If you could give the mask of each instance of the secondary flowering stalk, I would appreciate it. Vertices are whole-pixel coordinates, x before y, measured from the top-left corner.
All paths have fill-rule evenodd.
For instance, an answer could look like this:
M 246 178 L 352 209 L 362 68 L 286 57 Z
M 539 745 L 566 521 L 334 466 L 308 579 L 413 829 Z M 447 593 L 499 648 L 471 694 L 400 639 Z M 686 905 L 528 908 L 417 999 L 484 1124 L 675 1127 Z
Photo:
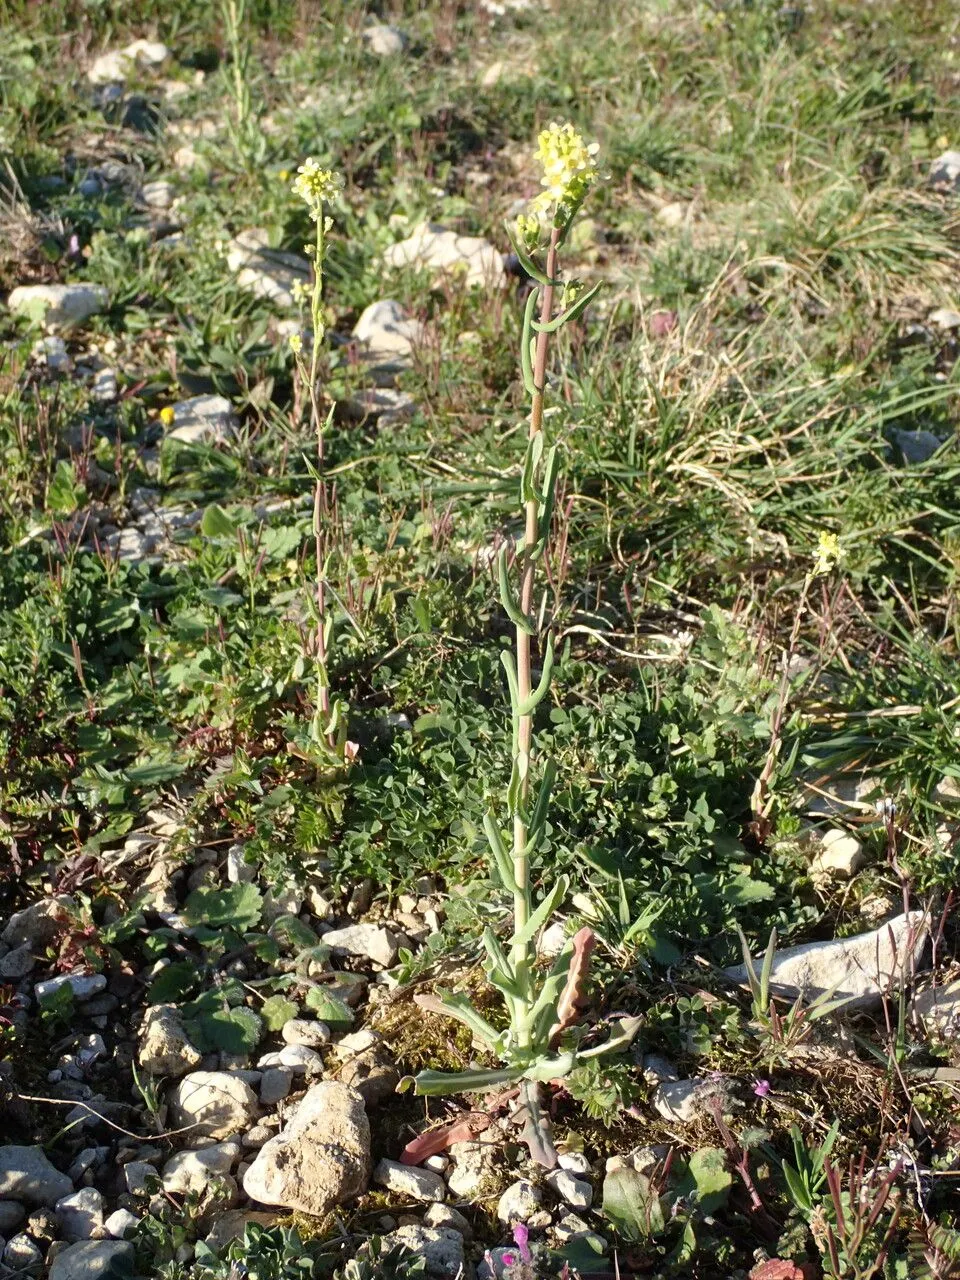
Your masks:
M 315 745 L 324 744 L 333 753 L 345 742 L 340 729 L 339 706 L 332 705 L 328 667 L 328 657 L 332 636 L 332 618 L 327 614 L 326 585 L 327 557 L 323 527 L 329 508 L 324 472 L 324 433 L 331 423 L 334 409 L 332 404 L 325 419 L 320 407 L 319 363 L 321 346 L 325 333 L 323 301 L 325 238 L 333 223 L 324 207 L 335 199 L 342 189 L 342 178 L 310 157 L 298 170 L 292 189 L 307 205 L 315 230 L 314 242 L 304 248 L 313 263 L 313 283 L 310 295 L 310 311 L 312 335 L 309 370 L 304 367 L 302 339 L 298 333 L 291 340 L 299 375 L 306 382 L 316 443 L 316 460 L 313 520 L 316 566 L 315 602 L 316 614 L 314 649 L 317 689 L 311 736 Z
M 551 124 L 539 134 L 536 158 L 543 168 L 542 191 L 531 203 L 531 212 L 518 217 L 516 231 L 525 248 L 536 254 L 546 233 L 547 241 L 543 274 L 536 272 L 534 262 L 525 263 L 539 283 L 539 318 L 534 326 L 529 303 L 523 338 L 523 366 L 530 365 L 527 386 L 531 399 L 523 493 L 525 532 L 518 558 L 520 585 L 517 614 L 513 616 L 505 571 L 501 575 L 501 591 L 516 628 L 516 674 L 514 774 L 518 786 L 511 785 L 515 935 L 524 935 L 533 909 L 530 880 L 531 825 L 529 809 L 530 780 L 533 761 L 533 711 L 548 689 L 552 656 L 551 644 L 543 651 L 543 689 L 533 689 L 532 640 L 536 632 L 534 597 L 537 560 L 543 556 L 548 535 L 556 476 L 556 452 L 544 452 L 543 428 L 547 364 L 558 275 L 559 249 L 576 212 L 597 175 L 596 144 L 586 145 L 570 124 Z M 528 940 L 513 945 L 510 958 L 522 988 L 529 989 L 533 953 Z M 519 1046 L 528 1049 L 532 1030 L 526 1019 L 520 1018 L 516 1030 Z M 552 779 L 548 772 L 541 785 L 547 796 Z M 530 358 L 530 327 L 537 329 Z
M 533 707 L 528 710 L 521 709 L 517 718 L 515 765 L 520 782 L 519 802 L 513 816 L 514 908 L 515 932 L 521 932 L 527 925 L 531 909 L 529 862 L 529 824 L 526 816 L 533 751 Z M 525 499 L 525 529 L 523 546 L 519 556 L 520 576 L 520 611 L 524 618 L 515 624 L 518 703 L 522 709 L 530 706 L 533 691 L 532 648 L 534 591 L 541 502 L 535 492 Z M 528 441 L 542 436 L 549 333 L 546 327 L 552 317 L 560 231 L 555 225 L 551 230 L 546 260 L 546 283 L 542 286 L 539 319 L 541 328 L 536 337 Z M 530 959 L 529 948 L 517 943 L 510 954 L 514 966 L 526 981 Z M 529 1043 L 530 1027 L 521 1025 L 518 1030 L 521 1043 Z

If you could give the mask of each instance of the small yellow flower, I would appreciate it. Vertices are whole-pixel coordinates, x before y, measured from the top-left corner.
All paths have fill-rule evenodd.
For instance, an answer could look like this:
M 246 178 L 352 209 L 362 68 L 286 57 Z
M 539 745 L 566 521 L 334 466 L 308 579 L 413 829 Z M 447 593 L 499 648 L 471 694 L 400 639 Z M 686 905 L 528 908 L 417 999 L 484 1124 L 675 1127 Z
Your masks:
M 325 201 L 329 202 L 338 196 L 343 186 L 343 178 L 331 169 L 322 167 L 314 158 L 308 158 L 298 169 L 292 188 L 293 192 L 309 206 L 311 215 L 315 220 L 322 216 L 322 206 Z
M 830 573 L 845 557 L 846 553 L 840 544 L 838 536 L 825 530 L 821 530 L 818 537 L 818 545 L 816 550 L 814 566 L 811 572 L 812 577 L 824 576 Z
M 173 425 L 175 421 L 175 409 L 171 406 L 166 406 L 160 410 L 159 416 L 160 420 L 164 427 L 169 427 Z
M 528 251 L 532 252 L 538 248 L 541 237 L 541 220 L 534 214 L 520 213 L 516 219 L 515 226 L 517 239 Z
M 292 286 L 292 294 L 293 300 L 297 305 L 301 305 L 307 301 L 310 297 L 311 293 L 310 287 L 300 280 L 295 280 Z
M 285 168 L 278 171 L 278 177 L 281 182 L 285 183 L 289 181 L 291 175 L 289 170 Z
M 539 134 L 535 158 L 543 168 L 542 186 L 544 190 L 534 202 L 535 207 L 546 209 L 576 204 L 583 196 L 590 185 L 597 180 L 598 173 L 596 157 L 600 146 L 595 142 L 587 144 L 569 123 L 560 124 L 553 122 Z
M 301 354 L 303 345 L 301 335 L 298 333 L 293 333 L 289 339 L 289 346 L 294 355 L 298 356 Z

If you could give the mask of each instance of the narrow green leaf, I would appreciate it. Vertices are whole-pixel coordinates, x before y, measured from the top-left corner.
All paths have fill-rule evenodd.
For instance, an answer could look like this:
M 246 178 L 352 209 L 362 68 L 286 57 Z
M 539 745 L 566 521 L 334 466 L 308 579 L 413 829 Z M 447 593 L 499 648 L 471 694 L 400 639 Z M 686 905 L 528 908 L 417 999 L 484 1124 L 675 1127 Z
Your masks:
M 535 634 L 535 629 L 531 621 L 521 609 L 513 593 L 509 580 L 507 562 L 507 548 L 503 546 L 498 556 L 498 569 L 501 600 L 505 611 L 510 619 L 519 630 L 531 635 Z
M 547 758 L 544 764 L 543 773 L 535 804 L 529 820 L 529 828 L 532 833 L 539 832 L 545 824 L 554 782 L 557 774 L 555 761 L 551 758 Z M 528 851 L 530 842 L 528 841 Z
M 760 972 L 760 999 L 764 1009 L 769 1008 L 770 996 L 770 980 L 777 947 L 778 937 L 775 926 L 771 931 Z
M 520 703 L 516 664 L 514 656 L 509 650 L 504 650 L 501 654 L 501 661 L 506 673 L 512 706 L 516 714 L 522 714 L 519 709 Z
M 538 431 L 529 438 L 526 449 L 522 473 L 520 491 L 520 499 L 521 503 L 541 500 L 536 484 L 536 477 L 544 451 L 544 436 L 542 431 Z
M 630 1045 L 640 1029 L 643 1019 L 639 1017 L 623 1019 L 614 1026 L 608 1039 L 603 1044 L 578 1052 L 578 1060 L 587 1060 L 600 1057 L 609 1054 L 623 1052 Z
M 465 996 L 449 992 L 439 991 L 438 996 L 446 1014 L 467 1026 L 475 1037 L 491 1049 L 495 1048 L 499 1039 L 497 1031 L 473 1006 Z
M 421 1071 L 413 1079 L 414 1091 L 419 1096 L 434 1096 L 464 1092 L 478 1092 L 509 1083 L 522 1077 L 522 1068 L 512 1068 L 497 1070 L 478 1070 L 450 1073 L 426 1069 Z
M 746 980 L 755 1003 L 759 1006 L 760 1000 L 760 983 L 755 970 L 753 958 L 746 938 L 738 924 L 736 929 L 740 943 L 746 975 Z
M 518 695 L 517 704 L 520 715 L 530 715 L 547 694 L 551 682 L 554 659 L 554 653 L 552 636 L 548 636 L 543 656 L 543 662 L 541 678 L 535 690 L 532 691 L 528 698 L 521 702 Z
M 510 941 L 511 948 L 522 946 L 531 941 L 544 925 L 569 890 L 569 879 L 562 874 L 547 895 L 536 908 L 523 928 L 514 933 Z
M 556 446 L 552 446 L 547 453 L 546 458 L 543 488 L 540 503 L 540 510 L 538 518 L 538 544 L 535 552 L 540 553 L 545 546 L 549 535 L 555 501 L 556 486 L 559 469 L 559 456 Z
M 563 283 L 559 280 L 552 280 L 537 265 L 521 244 L 516 235 L 514 227 L 508 221 L 504 221 L 504 226 L 512 247 L 520 263 L 527 275 L 542 285 L 551 285 L 558 286 Z M 531 296 L 536 297 L 535 291 Z
M 524 314 L 521 339 L 521 369 L 524 386 L 528 395 L 533 396 L 537 390 L 534 380 L 532 354 L 532 345 L 534 340 L 532 334 L 533 315 L 537 300 L 537 293 L 533 290 L 528 297 Z
M 553 333 L 570 321 L 577 319 L 598 294 L 604 282 L 600 282 L 582 295 L 569 307 L 558 316 L 548 322 L 541 324 L 535 320 L 532 325 L 534 331 L 539 332 Z
M 486 813 L 483 819 L 483 826 L 502 885 L 507 892 L 513 894 L 518 890 L 513 871 L 512 861 L 503 841 L 500 831 L 492 814 Z

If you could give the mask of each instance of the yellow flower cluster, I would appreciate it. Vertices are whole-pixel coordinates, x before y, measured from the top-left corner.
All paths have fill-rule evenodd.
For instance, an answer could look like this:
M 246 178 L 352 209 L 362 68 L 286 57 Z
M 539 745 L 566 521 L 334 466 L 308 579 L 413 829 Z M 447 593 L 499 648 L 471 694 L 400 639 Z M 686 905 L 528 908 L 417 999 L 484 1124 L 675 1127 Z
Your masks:
M 535 207 L 547 209 L 553 206 L 569 206 L 577 203 L 598 176 L 596 156 L 600 145 L 594 142 L 587 144 L 570 123 L 560 124 L 553 122 L 538 135 L 538 145 L 535 157 L 543 169 L 542 185 L 545 189 L 534 202 Z
M 173 425 L 176 417 L 174 408 L 171 406 L 165 406 L 160 410 L 159 417 L 161 422 L 165 427 L 169 427 Z
M 312 218 L 317 219 L 322 215 L 322 203 L 334 200 L 343 188 L 343 178 L 331 169 L 322 167 L 314 158 L 308 158 L 298 169 L 292 188 L 293 192 L 309 206 Z
M 842 561 L 846 553 L 840 544 L 838 536 L 825 530 L 820 530 L 812 576 L 824 576 L 830 573 Z

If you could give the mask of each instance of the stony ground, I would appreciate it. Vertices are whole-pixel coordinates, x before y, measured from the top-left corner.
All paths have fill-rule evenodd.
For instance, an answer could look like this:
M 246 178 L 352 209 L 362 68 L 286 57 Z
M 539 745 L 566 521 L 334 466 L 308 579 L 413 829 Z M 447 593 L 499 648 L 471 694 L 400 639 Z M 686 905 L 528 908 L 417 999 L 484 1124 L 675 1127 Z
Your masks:
M 139 14 L 59 3 L 0 9 L 0 546 L 0 1107 L 0 1275 L 285 1280 L 289 1277 L 647 1275 L 747 1278 L 955 1276 L 960 1265 L 957 926 L 957 385 L 960 315 L 960 21 L 951 6 L 637 3 L 591 14 L 565 0 L 344 6 L 259 0 L 220 9 L 156 0 Z M 486 923 L 508 934 L 508 910 L 487 876 L 481 820 L 509 776 L 509 717 L 498 657 L 508 634 L 491 565 L 514 526 L 518 425 L 525 410 L 516 357 L 527 279 L 501 227 L 538 190 L 531 141 L 546 120 L 569 117 L 600 144 L 605 181 L 576 230 L 568 269 L 607 286 L 591 320 L 557 345 L 548 425 L 561 445 L 562 485 L 542 600 L 560 655 L 537 741 L 558 763 L 558 785 L 538 881 L 569 873 L 575 890 L 538 944 L 545 961 L 586 921 L 598 936 L 587 1036 L 638 1013 L 643 1025 L 630 1054 L 549 1084 L 557 1168 L 531 1161 L 514 1092 L 424 1100 L 397 1088 L 421 1067 L 463 1069 L 483 1057 L 465 1029 L 435 1013 L 437 989 L 462 989 L 502 1017 L 484 986 L 478 937 Z M 337 610 L 332 682 L 348 704 L 357 760 L 333 771 L 310 756 L 313 443 L 289 339 L 312 340 L 303 310 L 308 226 L 290 177 L 311 153 L 347 177 L 329 254 L 323 388 L 331 404 L 329 578 Z

